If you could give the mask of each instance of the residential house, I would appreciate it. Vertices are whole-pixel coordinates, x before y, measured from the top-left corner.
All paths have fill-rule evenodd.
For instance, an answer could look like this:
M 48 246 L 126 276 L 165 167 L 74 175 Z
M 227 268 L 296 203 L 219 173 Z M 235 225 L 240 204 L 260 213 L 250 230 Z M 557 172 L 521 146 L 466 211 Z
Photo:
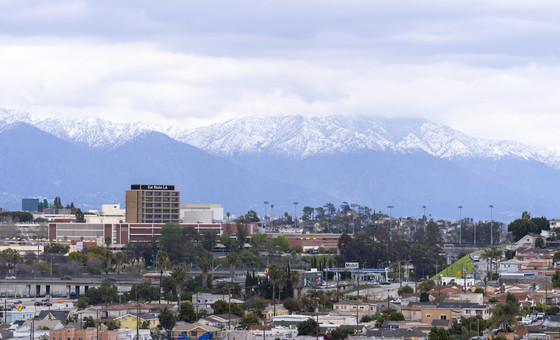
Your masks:
M 538 234 L 533 233 L 529 233 L 523 237 L 515 243 L 519 246 L 530 248 L 536 247 L 535 246 L 535 241 L 540 238 L 541 239 L 546 243 L 546 239 L 542 236 Z
M 228 294 L 220 294 L 202 293 L 192 294 L 192 302 L 196 310 L 201 311 L 199 310 L 205 309 L 209 314 L 213 314 L 213 306 L 216 301 L 220 300 L 227 301 L 233 303 L 241 304 L 244 302 L 235 298 L 230 298 Z
M 234 326 L 238 325 L 242 318 L 234 314 L 226 313 L 227 314 L 211 315 L 206 317 L 199 320 L 198 323 L 209 325 L 215 327 L 219 329 L 223 329 L 230 328 L 229 325 Z
M 56 330 L 64 328 L 64 326 L 61 321 L 55 320 L 26 320 L 22 325 L 15 330 L 13 334 L 15 338 L 21 337 L 25 337 L 30 338 L 32 329 L 33 331 L 34 338 L 47 337 L 49 336 L 49 330 Z
M 364 339 L 375 340 L 379 339 L 388 340 L 428 340 L 428 334 L 418 329 L 413 327 L 414 328 L 382 329 L 367 330 L 366 336 L 350 336 L 346 339 L 351 340 L 360 340 Z
M 159 319 L 154 315 L 150 313 L 140 313 L 137 319 L 137 315 L 136 313 L 132 314 L 127 314 L 114 319 L 119 324 L 120 328 L 129 329 L 137 329 L 137 321 L 138 319 L 140 323 L 140 327 L 144 325 L 144 323 L 148 323 L 150 329 L 157 327 L 159 324 Z
M 269 322 L 272 321 L 273 317 L 276 316 L 280 316 L 289 315 L 289 311 L 282 305 L 276 305 L 275 309 L 274 306 L 268 305 L 262 312 L 262 317 L 266 319 L 268 323 Z
M 333 304 L 334 311 L 347 312 L 356 312 L 357 308 L 361 312 L 368 312 L 375 313 L 377 310 L 377 304 L 375 303 L 364 302 L 362 301 L 343 300 Z
M 511 259 L 509 260 L 497 263 L 497 269 L 498 273 L 515 273 L 520 271 L 521 269 L 522 264 L 526 263 L 526 261 L 522 261 L 517 259 Z
M 175 339 L 179 337 L 180 335 L 184 335 L 188 338 L 193 339 L 197 339 L 201 337 L 207 333 L 211 333 L 213 339 L 217 339 L 221 336 L 221 331 L 217 328 L 212 326 L 206 325 L 199 323 L 194 323 L 192 324 L 188 324 L 176 325 L 172 330 L 172 334 Z
M 56 310 L 42 310 L 44 311 L 40 311 L 36 318 L 38 320 L 55 320 L 64 321 L 66 320 L 72 315 L 70 311 Z
M 222 340 L 255 340 L 252 336 L 251 331 L 247 330 L 228 330 L 223 332 L 222 336 Z

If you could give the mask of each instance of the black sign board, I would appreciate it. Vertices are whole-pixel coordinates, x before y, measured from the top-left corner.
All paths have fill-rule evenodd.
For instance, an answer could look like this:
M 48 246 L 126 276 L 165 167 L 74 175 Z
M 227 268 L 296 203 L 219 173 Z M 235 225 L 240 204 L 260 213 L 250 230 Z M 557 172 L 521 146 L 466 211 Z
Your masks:
M 142 185 L 134 184 L 136 185 L 131 185 L 131 190 L 165 190 L 174 191 L 175 189 L 175 185 Z

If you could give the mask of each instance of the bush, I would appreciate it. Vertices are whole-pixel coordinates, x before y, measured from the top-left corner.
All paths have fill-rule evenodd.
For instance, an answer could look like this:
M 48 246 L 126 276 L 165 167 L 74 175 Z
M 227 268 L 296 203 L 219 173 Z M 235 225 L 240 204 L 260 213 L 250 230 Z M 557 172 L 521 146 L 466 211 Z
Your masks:
M 414 293 L 414 289 L 411 287 L 407 285 L 404 286 L 398 289 L 398 295 L 401 296 L 404 294 L 409 294 Z

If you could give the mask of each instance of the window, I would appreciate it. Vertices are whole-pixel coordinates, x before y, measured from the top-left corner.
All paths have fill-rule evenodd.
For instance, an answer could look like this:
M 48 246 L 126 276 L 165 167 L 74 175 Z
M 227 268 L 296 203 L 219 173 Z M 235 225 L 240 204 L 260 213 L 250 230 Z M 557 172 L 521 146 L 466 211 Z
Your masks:
M 426 317 L 429 318 L 432 316 L 430 314 L 426 314 Z
M 440 314 L 440 320 L 446 320 L 446 315 L 442 314 L 441 316 Z
M 191 336 L 196 337 L 197 337 L 197 332 L 195 331 L 191 331 Z

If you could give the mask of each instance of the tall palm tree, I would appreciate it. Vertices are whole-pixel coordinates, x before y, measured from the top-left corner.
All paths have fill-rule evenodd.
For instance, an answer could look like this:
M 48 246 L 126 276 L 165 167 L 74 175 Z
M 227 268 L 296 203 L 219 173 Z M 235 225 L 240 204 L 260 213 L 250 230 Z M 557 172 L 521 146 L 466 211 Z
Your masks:
M 236 253 L 232 252 L 230 252 L 227 256 L 227 260 L 229 264 L 230 274 L 231 279 L 231 283 L 233 284 L 234 276 L 236 268 L 236 264 L 238 260 L 238 256 Z
M 211 268 L 211 262 L 210 258 L 206 257 L 202 258 L 201 258 L 199 262 L 199 266 L 202 272 L 202 285 L 203 287 L 207 287 L 207 285 L 208 273 Z
M 185 263 L 181 263 L 181 264 L 175 266 L 171 274 L 171 278 L 175 286 L 177 294 L 178 300 L 178 310 L 180 310 L 181 306 L 181 295 L 183 286 L 187 276 L 186 268 Z
M 301 297 L 301 289 L 299 284 L 300 282 L 300 275 L 298 271 L 292 271 L 291 274 L 290 279 L 292 286 L 293 290 L 297 292 L 296 297 L 298 299 L 302 298 Z
M 280 302 L 281 298 L 281 292 L 282 288 L 286 285 L 287 279 L 287 273 L 284 271 L 279 271 L 277 276 L 278 294 L 278 299 Z
M 159 303 L 161 303 L 161 294 L 163 277 L 163 273 L 165 268 L 168 264 L 169 260 L 168 254 L 164 251 L 160 250 L 161 251 L 158 251 L 157 257 L 156 259 L 160 270 L 159 291 Z
M 273 300 L 272 298 L 273 308 L 273 316 L 277 315 L 276 314 L 276 305 L 275 294 L 278 276 L 280 271 L 276 264 L 273 264 L 269 266 L 268 271 L 268 278 L 272 286 Z

